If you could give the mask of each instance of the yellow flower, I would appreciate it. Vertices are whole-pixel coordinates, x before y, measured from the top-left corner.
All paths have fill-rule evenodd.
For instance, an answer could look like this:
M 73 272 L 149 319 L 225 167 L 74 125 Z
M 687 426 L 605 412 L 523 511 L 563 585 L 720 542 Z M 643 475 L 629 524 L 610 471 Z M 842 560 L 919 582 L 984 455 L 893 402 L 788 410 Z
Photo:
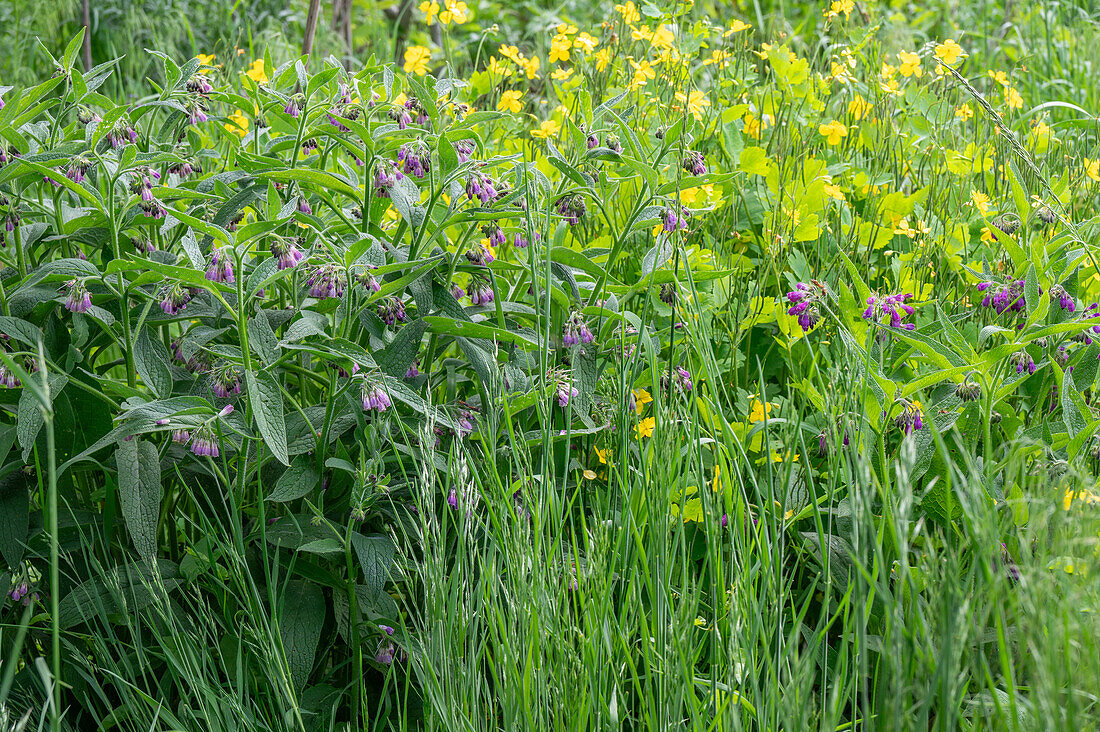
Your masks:
M 600 463 L 603 464 L 609 464 L 610 450 L 603 450 L 596 448 L 595 452 Z
M 980 238 L 981 241 L 986 242 L 991 244 L 996 242 L 996 239 L 990 227 L 987 226 L 982 228 Z
M 594 470 L 589 469 L 585 469 L 582 474 L 586 480 L 595 480 L 597 476 Z
M 638 62 L 631 59 L 630 62 L 634 69 L 634 76 L 631 83 L 631 88 L 644 87 L 649 79 L 655 78 L 655 71 L 651 63 L 645 60 Z
M 663 24 L 659 25 L 653 36 L 652 41 L 653 46 L 659 49 L 668 49 L 672 47 L 675 40 L 673 33 Z
M 247 135 L 249 126 L 249 119 L 239 109 L 227 117 L 232 124 L 227 123 L 223 125 L 225 129 L 243 138 Z
M 1084 162 L 1085 164 L 1085 173 L 1088 178 L 1096 182 L 1100 182 L 1100 159 L 1091 161 L 1086 158 Z
M 617 4 L 613 7 L 621 16 L 623 20 L 626 24 L 631 24 L 637 22 L 640 18 L 640 14 L 637 8 L 633 2 L 628 0 L 629 1 L 623 4 Z
M 431 57 L 430 49 L 422 46 L 411 46 L 405 51 L 403 68 L 406 73 L 414 73 L 421 76 L 425 75 L 428 70 L 428 63 Z
M 539 127 L 531 131 L 532 138 L 545 139 L 557 136 L 562 126 L 557 121 L 551 120 L 546 120 L 541 122 Z
M 736 18 L 731 24 L 728 30 L 723 33 L 723 37 L 728 37 L 728 36 L 751 28 L 752 26 Z
M 969 103 L 964 103 L 956 109 L 956 116 L 964 121 L 968 121 L 975 115 Z
M 711 52 L 711 57 L 703 62 L 703 65 L 711 65 L 716 64 L 722 66 L 726 66 L 726 61 L 732 57 L 732 53 L 719 49 L 717 49 Z
M 427 0 L 420 3 L 419 8 L 420 11 L 425 14 L 425 21 L 428 26 L 434 25 L 435 16 L 439 14 L 440 7 L 438 3 Z
M 988 213 L 990 200 L 987 195 L 979 191 L 971 191 L 971 202 L 983 215 Z
M 676 92 L 676 99 L 682 104 L 686 103 L 687 110 L 692 114 L 697 121 L 701 121 L 703 116 L 703 110 L 710 106 L 710 102 L 706 95 L 700 90 L 693 90 L 686 96 L 680 92 Z
M 569 79 L 574 72 L 574 69 L 567 67 L 558 69 L 551 74 L 551 78 L 557 81 L 565 81 Z
M 586 56 L 595 49 L 599 42 L 595 37 L 583 31 L 573 42 L 574 47 L 583 51 Z
M 634 398 L 636 414 L 640 415 L 644 409 L 645 405 L 653 401 L 652 397 L 647 390 L 643 389 L 632 390 L 632 394 Z
M 819 126 L 819 133 L 826 138 L 827 143 L 834 146 L 840 144 L 843 138 L 848 135 L 848 130 L 846 126 L 838 121 L 834 120 L 827 124 Z
M 602 71 L 609 65 L 611 58 L 610 49 L 604 48 L 599 51 L 594 55 L 597 71 Z
M 556 28 L 557 33 L 561 35 L 575 35 L 578 31 L 578 27 L 570 25 L 566 23 L 560 23 Z
M 1004 90 L 1004 96 L 1006 104 L 1009 109 L 1018 109 L 1022 108 L 1023 102 L 1022 98 L 1018 91 L 1011 87 L 1006 87 Z
M 572 41 L 567 35 L 559 34 L 552 39 L 549 57 L 549 63 L 554 63 L 557 61 L 568 61 L 572 50 Z
M 857 120 L 862 120 L 871 109 L 874 106 L 857 93 L 848 106 L 848 114 Z
M 458 25 L 465 24 L 469 19 L 469 8 L 465 2 L 452 0 L 445 0 L 446 10 L 440 13 L 439 18 L 443 25 L 447 25 L 453 22 Z
M 632 28 L 631 39 L 637 41 L 651 41 L 653 37 L 653 34 L 648 25 L 642 25 L 641 28 Z
M 923 221 L 918 220 L 915 227 L 909 225 L 907 218 L 903 217 L 898 222 L 893 232 L 896 235 L 903 235 L 915 240 L 919 236 L 930 232 L 930 228 L 926 227 Z
M 651 437 L 654 431 L 655 425 L 655 418 L 651 417 L 640 419 L 635 428 L 636 435 L 640 438 L 644 437 L 647 438 Z
M 255 59 L 252 63 L 249 69 L 244 73 L 258 83 L 263 84 L 267 83 L 269 79 L 265 71 L 265 63 L 263 59 Z
M 1000 70 L 996 71 L 990 70 L 987 75 L 996 82 L 1000 84 L 1004 87 L 1008 87 L 1010 83 L 1006 73 Z
M 509 66 L 504 65 L 500 63 L 496 56 L 491 56 L 488 71 L 494 79 L 502 79 L 510 77 L 514 74 L 514 69 Z
M 520 102 L 521 92 L 517 90 L 508 90 L 503 92 L 497 106 L 497 111 L 508 111 L 514 114 L 520 113 L 522 106 Z
M 754 396 L 750 403 L 749 421 L 754 424 L 763 421 L 770 416 L 772 411 L 777 405 L 773 403 L 764 403 Z
M 502 56 L 511 60 L 517 64 L 522 65 L 522 60 L 523 56 L 519 52 L 517 46 L 508 46 L 503 44 L 499 47 L 498 51 Z
M 202 66 L 214 66 L 214 61 L 216 58 L 216 54 L 198 54 L 196 57 Z M 203 69 L 198 72 L 201 75 L 205 75 L 210 73 L 210 69 Z
M 948 65 L 952 65 L 965 55 L 963 49 L 953 40 L 950 39 L 937 45 L 935 49 L 935 55 L 944 63 Z
M 825 184 L 824 189 L 825 194 L 836 200 L 841 201 L 847 200 L 841 188 L 833 184 Z
M 1100 495 L 1095 494 L 1087 490 L 1083 490 L 1076 492 L 1071 490 L 1067 490 L 1064 495 L 1063 502 L 1063 509 L 1068 511 L 1074 502 L 1095 506 L 1100 506 Z
M 831 19 L 837 17 L 842 13 L 847 18 L 854 8 L 854 0 L 834 0 L 831 4 L 829 9 L 825 14 L 825 19 Z
M 899 72 L 906 77 L 915 76 L 919 78 L 924 74 L 919 55 L 909 52 L 899 52 L 897 55 L 900 62 Z
M 534 79 L 540 67 L 540 60 L 537 56 L 530 59 L 522 59 L 521 56 L 520 64 L 523 68 L 528 79 Z

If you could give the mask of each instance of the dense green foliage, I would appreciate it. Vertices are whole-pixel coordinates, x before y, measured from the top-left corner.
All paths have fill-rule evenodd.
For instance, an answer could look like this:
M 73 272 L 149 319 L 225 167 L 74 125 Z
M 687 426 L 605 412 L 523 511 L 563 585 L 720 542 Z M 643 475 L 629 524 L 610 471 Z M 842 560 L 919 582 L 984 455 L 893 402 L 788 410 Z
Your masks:
M 1092 403 L 1100 356 L 1098 93 L 1088 71 L 1100 34 L 1088 11 L 1066 4 L 1007 9 L 995 23 L 985 7 L 805 5 L 775 9 L 625 3 L 552 9 L 431 0 L 392 14 L 360 4 L 350 48 L 330 31 L 311 58 L 297 57 L 303 4 L 117 4 L 127 21 L 92 28 L 94 69 L 81 66 L 82 32 L 61 43 L 78 5 L 59 5 L 38 48 L 17 30 L 0 100 L 0 730 L 661 729 L 1094 729 L 1100 716 L 1100 490 L 1100 416 Z M 150 29 L 147 53 L 131 47 L 138 27 Z

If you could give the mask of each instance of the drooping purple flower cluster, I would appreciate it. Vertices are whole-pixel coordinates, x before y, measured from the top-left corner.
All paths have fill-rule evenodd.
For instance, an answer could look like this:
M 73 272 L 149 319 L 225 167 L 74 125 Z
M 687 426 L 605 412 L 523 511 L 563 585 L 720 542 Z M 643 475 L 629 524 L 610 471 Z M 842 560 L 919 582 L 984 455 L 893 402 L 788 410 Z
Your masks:
M 391 161 L 382 161 L 376 166 L 373 184 L 373 191 L 376 196 L 383 198 L 390 198 L 390 190 L 404 175 Z
M 106 137 L 110 145 L 113 149 L 117 149 L 128 143 L 132 144 L 137 142 L 138 136 L 137 132 L 125 117 L 116 121 L 110 130 L 107 132 Z
M 527 248 L 530 243 L 523 232 L 516 232 L 513 239 L 514 246 L 518 248 Z M 534 242 L 538 242 L 541 238 L 541 234 L 535 230 L 532 237 Z
M 38 592 L 33 590 L 27 581 L 23 581 L 14 587 L 8 592 L 8 597 L 14 602 L 20 603 L 27 607 L 40 600 L 40 596 Z
M 424 143 L 418 140 L 417 142 L 404 144 L 398 150 L 397 158 L 403 165 L 404 172 L 418 179 L 422 178 L 429 172 L 431 164 L 430 151 Z
M 374 384 L 364 381 L 361 390 L 361 400 L 364 411 L 374 411 L 381 413 L 385 411 L 393 405 L 388 395 L 382 386 L 378 384 Z
M 489 246 L 491 247 L 504 245 L 507 241 L 506 236 L 500 226 L 495 222 L 487 222 L 481 226 L 481 231 L 488 241 Z
M 174 163 L 167 168 L 167 173 L 176 175 L 181 178 L 185 178 L 197 172 L 202 173 L 201 165 L 197 160 L 193 162 L 186 160 L 180 163 Z
M 209 426 L 204 425 L 197 431 L 191 443 L 191 452 L 197 456 L 205 456 L 213 458 L 219 457 L 220 453 L 218 441 L 214 433 Z
M 794 291 L 787 292 L 786 297 L 790 305 L 787 311 L 788 315 L 797 316 L 800 327 L 805 331 L 811 331 L 820 320 L 820 313 L 819 304 L 825 293 L 824 285 L 814 280 L 809 284 L 797 281 Z M 863 317 L 868 317 L 866 310 Z
M 476 426 L 476 418 L 473 412 L 469 409 L 461 409 L 455 421 L 457 431 L 460 436 L 465 436 L 473 432 Z
M 188 119 L 190 124 L 194 125 L 208 121 L 208 116 L 204 107 L 198 103 L 193 103 L 188 106 Z
M 686 219 L 688 215 L 686 210 L 683 206 L 675 207 L 670 206 L 665 209 L 662 215 L 662 224 L 664 232 L 668 233 L 672 233 L 678 230 L 687 229 L 688 225 Z
M 70 281 L 66 284 L 67 292 L 65 306 L 70 312 L 77 313 L 83 313 L 89 310 L 92 305 L 90 294 L 82 282 L 75 279 Z
M 468 140 L 461 140 L 453 143 L 453 147 L 460 163 L 470 161 L 475 150 L 474 144 Z
M 1029 374 L 1034 374 L 1036 369 L 1036 365 L 1033 359 L 1026 351 L 1022 350 L 1013 354 L 1010 358 L 1010 362 L 1015 368 L 1017 374 L 1021 374 L 1026 370 Z
M 277 266 L 279 270 L 283 270 L 295 267 L 304 258 L 304 254 L 293 241 L 288 241 L 281 238 L 274 238 L 270 245 L 272 255 L 277 259 Z
M 999 314 L 1022 311 L 1026 305 L 1024 290 L 1025 281 L 1021 279 L 1011 281 L 1005 284 L 1000 284 L 992 282 L 981 282 L 976 287 L 979 291 L 987 292 L 982 302 L 982 307 L 991 307 Z
M 419 363 L 419 360 L 414 360 L 407 370 L 405 376 L 406 379 L 413 379 L 417 378 L 420 374 L 418 367 Z
M 163 312 L 168 315 L 174 315 L 179 313 L 186 307 L 193 297 L 192 291 L 178 283 L 173 283 L 164 289 L 164 294 L 160 304 Z
M 382 299 L 378 304 L 376 308 L 376 313 L 381 320 L 389 326 L 394 326 L 399 322 L 406 322 L 407 316 L 403 301 L 399 298 L 390 296 Z
M 918 402 L 911 402 L 906 399 L 903 403 L 903 410 L 894 421 L 896 426 L 900 429 L 907 435 L 915 431 L 923 428 L 923 414 L 921 406 Z
M 1093 339 L 1090 333 L 1100 335 L 1100 325 L 1087 326 L 1083 331 L 1074 334 L 1070 339 L 1076 342 L 1082 342 L 1089 346 L 1093 343 Z M 1080 317 L 1081 322 L 1087 322 L 1100 317 L 1100 304 L 1094 302 L 1086 308 Z
M 664 283 L 661 287 L 659 294 L 659 299 L 670 307 L 674 307 L 678 301 L 678 295 L 675 283 Z
M 567 407 L 571 398 L 577 398 L 580 394 L 568 378 L 563 378 L 558 381 L 556 388 L 555 395 L 559 406 L 563 408 Z
M 223 399 L 230 398 L 241 393 L 241 388 L 240 375 L 231 364 L 222 364 L 214 370 L 211 376 L 211 387 L 216 397 Z
M 328 264 L 316 268 L 311 274 L 307 281 L 310 296 L 319 299 L 343 297 L 345 289 L 345 280 L 343 272 L 334 264 Z
M 912 331 L 916 328 L 915 324 L 903 322 L 904 318 L 915 313 L 914 308 L 905 302 L 913 297 L 912 293 L 898 294 L 884 296 L 869 296 L 866 301 L 867 307 L 861 316 L 866 320 L 883 324 L 893 328 L 899 328 Z
M 565 322 L 562 340 L 562 344 L 567 347 L 571 347 L 583 344 L 590 344 L 594 339 L 594 335 L 588 327 L 582 314 L 578 311 L 573 311 Z
M 491 251 L 487 250 L 480 242 L 474 244 L 466 251 L 465 256 L 470 263 L 481 266 L 485 266 L 495 260 L 495 258 Z
M 590 132 L 586 138 L 586 145 L 588 150 L 592 150 L 599 146 L 599 138 L 594 132 Z
M 81 183 L 85 180 L 87 172 L 90 166 L 90 162 L 82 156 L 78 156 L 73 159 L 65 170 L 65 176 L 75 183 Z
M 288 98 L 287 102 L 283 110 L 285 114 L 295 119 L 299 118 L 301 105 L 305 101 L 301 94 L 295 94 Z
M 356 282 L 369 292 L 378 293 L 381 289 L 381 284 L 370 270 L 365 270 L 356 276 Z
M 498 193 L 493 178 L 483 173 L 477 172 L 469 174 L 465 186 L 465 192 L 469 200 L 479 199 L 483 205 L 487 205 L 497 197 Z
M 308 201 L 308 199 L 303 196 L 298 198 L 297 209 L 300 213 L 307 215 L 312 215 L 313 211 Z
M 1057 301 L 1059 305 L 1063 310 L 1071 313 L 1075 312 L 1076 306 L 1074 300 L 1062 286 L 1057 284 L 1052 286 L 1049 292 L 1049 296 L 1052 302 Z
M 689 151 L 682 160 L 682 166 L 685 171 L 693 175 L 700 176 L 705 175 L 707 171 L 703 155 L 697 151 Z
M 231 284 L 235 283 L 234 273 L 232 262 L 224 248 L 217 247 L 212 250 L 211 262 L 205 273 L 205 278 L 210 281 L 215 282 Z
M 21 386 L 21 382 L 15 374 L 15 373 L 9 370 L 6 364 L 0 363 L 0 386 L 7 388 L 17 388 Z
M 174 429 L 171 433 L 171 441 L 176 444 L 187 444 L 190 440 L 190 433 L 185 429 Z
M 207 79 L 203 75 L 198 75 L 192 77 L 187 83 L 187 89 L 190 93 L 205 96 L 214 91 L 213 87 Z
M 572 226 L 576 226 L 587 211 L 586 203 L 582 195 L 576 194 L 563 196 L 557 203 L 556 211 Z
M 472 305 L 476 306 L 487 305 L 494 301 L 495 294 L 488 280 L 482 277 L 473 277 L 471 280 L 467 289 L 467 293 L 471 300 Z

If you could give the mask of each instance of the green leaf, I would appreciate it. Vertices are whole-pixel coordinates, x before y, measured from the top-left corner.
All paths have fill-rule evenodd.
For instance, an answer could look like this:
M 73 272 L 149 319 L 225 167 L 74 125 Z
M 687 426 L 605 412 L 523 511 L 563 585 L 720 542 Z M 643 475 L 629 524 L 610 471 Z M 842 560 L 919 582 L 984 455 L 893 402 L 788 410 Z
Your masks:
M 278 338 L 271 326 L 267 315 L 262 310 L 247 321 L 247 329 L 249 344 L 253 352 L 257 355 L 267 364 L 273 363 L 278 359 L 279 345 Z
M 27 461 L 39 433 L 46 421 L 42 409 L 44 405 L 40 404 L 38 396 L 31 389 L 25 389 L 19 398 L 17 417 L 17 432 L 19 444 L 22 449 L 22 460 Z M 50 374 L 49 379 L 49 397 L 55 400 L 68 383 L 68 376 L 63 374 Z M 40 378 L 38 373 L 31 378 Z
M 274 456 L 285 465 L 291 464 L 288 455 L 282 391 L 274 376 L 266 372 L 256 372 L 250 371 L 245 374 L 248 397 L 260 433 Z
M 291 678 L 296 689 L 301 690 L 305 687 L 313 667 L 322 629 L 326 618 L 327 608 L 321 589 L 315 583 L 292 579 L 286 586 L 279 621 L 279 630 Z
M 389 572 L 395 556 L 395 545 L 389 536 L 380 534 L 367 536 L 354 532 L 351 535 L 351 544 L 357 555 L 364 573 L 364 584 L 373 591 L 381 592 L 389 576 Z
M 148 558 L 155 557 L 157 548 L 157 532 L 162 496 L 161 475 L 158 452 L 153 443 L 135 437 L 121 442 L 115 454 L 118 477 L 119 497 L 123 515 L 135 548 L 142 557 Z
M 427 329 L 427 325 L 423 319 L 416 319 L 403 327 L 394 338 L 377 357 L 378 366 L 386 373 L 397 378 L 402 378 L 413 363 L 420 349 L 422 338 Z
M 24 552 L 24 546 L 28 536 L 30 521 L 30 504 L 29 497 L 30 481 L 21 468 L 15 466 L 0 479 L 0 556 L 11 570 L 18 567 Z
M 170 369 L 170 356 L 164 345 L 158 340 L 151 338 L 148 329 L 142 329 L 133 343 L 135 367 L 144 382 L 158 397 L 165 398 L 171 396 L 173 385 L 173 380 Z
M 81 583 L 61 599 L 58 619 L 62 628 L 69 628 L 96 617 L 131 615 L 158 601 L 167 602 L 167 594 L 179 587 L 178 566 L 173 562 L 159 558 L 153 565 L 146 560 L 112 568 L 106 572 Z
M 310 455 L 298 455 L 277 480 L 273 490 L 266 500 L 274 502 L 289 502 L 300 498 L 306 495 L 320 484 L 321 477 L 316 467 L 316 459 Z

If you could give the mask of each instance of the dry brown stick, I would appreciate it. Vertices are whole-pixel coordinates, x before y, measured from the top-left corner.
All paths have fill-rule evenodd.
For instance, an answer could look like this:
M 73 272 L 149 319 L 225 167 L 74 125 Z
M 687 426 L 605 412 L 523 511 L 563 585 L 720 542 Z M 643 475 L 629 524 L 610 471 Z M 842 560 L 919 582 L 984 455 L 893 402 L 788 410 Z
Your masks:
M 305 34 L 303 41 L 302 54 L 307 56 L 311 54 L 317 27 L 320 11 L 321 0 L 310 0 L 310 5 L 308 10 Z
M 90 0 L 83 0 L 83 15 L 82 19 L 85 31 L 83 41 L 83 59 L 86 72 L 92 68 L 91 45 L 90 34 L 91 36 L 90 21 Z

